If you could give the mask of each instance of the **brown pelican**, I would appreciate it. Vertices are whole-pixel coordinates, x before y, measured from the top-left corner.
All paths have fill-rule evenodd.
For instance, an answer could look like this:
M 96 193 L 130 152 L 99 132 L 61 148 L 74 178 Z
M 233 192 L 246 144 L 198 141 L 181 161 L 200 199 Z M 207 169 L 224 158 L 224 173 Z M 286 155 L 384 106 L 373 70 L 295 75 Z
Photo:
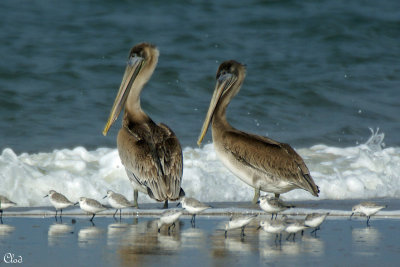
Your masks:
M 318 196 L 319 190 L 312 178 L 308 169 L 300 156 L 287 144 L 278 142 L 269 138 L 240 131 L 232 127 L 226 120 L 226 109 L 231 100 L 239 91 L 244 80 L 246 71 L 244 65 L 232 60 L 224 62 L 220 65 L 216 76 L 217 82 L 203 126 L 197 143 L 200 145 L 208 129 L 210 122 L 212 122 L 212 136 L 215 149 L 218 157 L 226 167 L 243 181 L 249 185 L 255 188 L 254 204 L 258 199 L 261 191 L 274 193 L 277 198 L 281 194 L 297 188 L 299 188 L 309 191 L 313 196 Z
M 146 193 L 152 198 L 158 201 L 165 201 L 164 208 L 168 208 L 168 200 L 176 201 L 185 194 L 181 187 L 181 182 L 183 166 L 182 161 L 182 152 L 180 144 L 174 132 L 166 125 L 161 123 L 157 125 L 142 109 L 140 103 L 140 93 L 154 71 L 158 61 L 159 51 L 155 46 L 147 43 L 142 43 L 133 47 L 130 51 L 129 57 L 125 72 L 116 98 L 106 125 L 102 133 L 106 135 L 109 129 L 118 117 L 123 105 L 125 105 L 122 127 L 119 131 L 117 139 L 117 145 L 121 161 L 125 168 L 128 176 L 134 189 L 134 204 L 137 208 L 138 191 Z

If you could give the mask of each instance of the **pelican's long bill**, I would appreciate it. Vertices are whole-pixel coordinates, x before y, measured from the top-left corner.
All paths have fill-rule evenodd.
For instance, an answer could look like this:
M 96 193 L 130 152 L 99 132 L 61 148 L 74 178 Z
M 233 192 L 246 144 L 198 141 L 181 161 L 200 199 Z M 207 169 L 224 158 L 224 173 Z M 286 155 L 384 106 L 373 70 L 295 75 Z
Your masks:
M 117 95 L 112 108 L 106 124 L 103 131 L 103 136 L 107 135 L 107 133 L 112 124 L 116 121 L 125 103 L 133 84 L 143 65 L 144 61 L 142 57 L 135 56 L 130 59 L 127 64 L 123 78 Z
M 237 79 L 236 75 L 231 74 L 227 73 L 229 74 L 224 74 L 220 76 L 217 80 L 216 86 L 213 95 L 211 99 L 209 108 L 205 119 L 202 128 L 201 133 L 199 137 L 197 143 L 199 147 L 207 131 L 212 118 L 221 96 L 229 90 Z

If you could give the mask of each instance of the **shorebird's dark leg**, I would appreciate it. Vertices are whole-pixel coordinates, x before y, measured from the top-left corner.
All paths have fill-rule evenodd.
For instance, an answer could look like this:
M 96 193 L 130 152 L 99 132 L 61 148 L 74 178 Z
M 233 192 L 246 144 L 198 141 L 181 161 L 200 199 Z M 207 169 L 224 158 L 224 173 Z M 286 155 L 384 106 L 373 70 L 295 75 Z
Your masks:
M 301 233 L 302 237 L 304 233 L 304 230 L 302 230 Z
M 115 216 L 118 211 L 118 210 L 117 208 L 113 216 L 114 220 L 115 218 Z
M 62 216 L 62 208 L 60 211 L 60 219 Z
M 58 210 L 56 208 L 56 211 L 55 218 L 57 222 L 57 216 Z
M 252 203 L 254 206 L 257 202 L 260 196 L 260 190 L 259 188 L 255 188 L 255 192 L 253 200 L 252 199 Z
M 278 199 L 280 195 L 281 194 L 275 193 L 275 198 L 277 198 Z
M 138 190 L 134 190 L 134 200 L 133 207 L 139 208 L 138 205 Z
M 275 213 L 272 213 L 271 220 L 273 220 L 274 214 Z
M 296 233 L 293 233 L 293 242 L 295 242 L 295 237 Z
M 0 209 L 0 219 L 2 225 L 3 223 L 2 218 L 3 212 L 4 211 Z
M 120 210 L 120 220 L 121 222 L 122 213 L 122 209 L 118 209 Z
M 227 230 L 225 230 L 225 235 L 224 233 L 226 239 L 227 237 Z
M 163 209 L 168 209 L 168 200 L 165 200 L 164 204 Z
M 95 216 L 95 215 L 94 213 L 90 220 L 91 221 L 93 222 L 93 220 Z
M 292 234 L 293 233 L 289 233 L 289 234 L 286 239 L 288 241 L 290 237 Z
M 367 226 L 369 227 L 370 226 L 369 222 L 370 218 L 370 216 L 367 216 Z
M 242 228 L 241 226 L 241 237 L 244 237 L 245 235 L 244 231 L 245 227 L 244 225 Z
M 196 214 L 194 214 L 192 215 L 191 224 L 194 229 L 195 225 L 195 220 Z

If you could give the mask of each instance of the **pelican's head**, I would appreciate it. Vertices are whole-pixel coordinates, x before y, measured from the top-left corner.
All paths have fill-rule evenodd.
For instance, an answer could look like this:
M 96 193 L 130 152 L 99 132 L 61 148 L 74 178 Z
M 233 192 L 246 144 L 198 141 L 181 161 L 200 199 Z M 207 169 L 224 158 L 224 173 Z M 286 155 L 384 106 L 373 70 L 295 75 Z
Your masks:
M 201 133 L 196 144 L 200 145 L 206 133 L 215 111 L 217 106 L 221 103 L 221 99 L 226 99 L 226 105 L 228 104 L 231 98 L 237 94 L 240 88 L 241 84 L 244 79 L 245 75 L 245 66 L 237 61 L 232 60 L 224 62 L 219 66 L 216 77 L 216 84 L 214 92 L 210 102 L 209 108 L 204 122 L 202 128 Z
M 158 60 L 159 52 L 157 48 L 153 45 L 148 43 L 141 43 L 131 48 L 128 59 L 124 75 L 118 92 L 105 127 L 103 131 L 103 135 L 106 135 L 108 131 L 111 126 L 117 119 L 127 99 L 130 92 L 133 87 L 141 89 L 148 80 L 153 72 Z

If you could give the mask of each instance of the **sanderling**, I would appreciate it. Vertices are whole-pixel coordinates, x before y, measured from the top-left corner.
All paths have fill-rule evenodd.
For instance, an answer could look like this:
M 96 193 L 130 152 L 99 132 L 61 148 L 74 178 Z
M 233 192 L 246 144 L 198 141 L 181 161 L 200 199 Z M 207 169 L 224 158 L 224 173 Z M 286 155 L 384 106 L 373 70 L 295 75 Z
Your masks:
M 202 203 L 196 199 L 194 198 L 186 197 L 182 197 L 180 203 L 178 203 L 177 206 L 180 204 L 181 204 L 183 208 L 189 212 L 191 215 L 192 213 L 191 223 L 194 228 L 195 225 L 195 216 L 205 210 L 211 208 L 211 207 L 207 205 Z
M 93 215 L 90 220 L 91 221 L 93 222 L 93 218 L 95 217 L 96 213 L 103 211 L 107 209 L 107 207 L 103 206 L 101 203 L 96 200 L 84 197 L 80 197 L 79 202 L 76 203 L 73 205 L 77 205 L 79 203 L 80 207 L 82 210 L 92 214 Z
M 264 231 L 268 233 L 275 234 L 276 234 L 275 243 L 277 240 L 279 235 L 279 242 L 281 242 L 282 233 L 286 228 L 287 226 L 285 221 L 281 220 L 267 220 L 265 221 L 260 221 L 260 227 L 258 228 L 263 228 Z
M 225 231 L 225 239 L 227 236 L 227 231 L 230 230 L 234 229 L 241 228 L 241 236 L 242 238 L 245 236 L 244 231 L 245 226 L 249 224 L 251 221 L 257 217 L 257 215 L 235 215 L 230 217 L 230 221 L 226 224 Z
M 60 193 L 59 193 L 54 190 L 50 190 L 48 194 L 49 195 L 43 196 L 45 197 L 49 197 L 49 199 L 51 203 L 55 208 L 56 210 L 55 218 L 57 219 L 57 213 L 59 209 L 61 213 L 60 216 L 61 219 L 62 214 L 62 210 L 70 206 L 73 206 L 74 204 L 74 203 L 68 200 L 65 196 Z
M 273 218 L 275 213 L 275 219 L 277 218 L 278 212 L 281 212 L 289 208 L 292 208 L 296 206 L 286 204 L 280 199 L 269 195 L 265 195 L 260 197 L 258 202 L 262 210 L 272 214 L 271 221 Z
M 302 231 L 307 228 L 309 227 L 304 224 L 305 222 L 305 220 L 290 220 L 292 221 L 286 220 L 287 226 L 285 230 L 289 234 L 286 239 L 287 240 L 289 239 L 292 234 L 293 236 L 293 241 L 295 241 L 295 236 L 297 232 Z
M 107 193 L 107 194 L 103 199 L 108 197 L 108 203 L 109 203 L 111 207 L 115 208 L 116 210 L 113 216 L 115 219 L 115 216 L 119 209 L 120 213 L 120 220 L 121 218 L 121 210 L 124 208 L 132 207 L 135 205 L 131 203 L 130 203 L 124 196 L 118 193 L 113 192 L 112 190 L 108 190 Z
M 0 195 L 0 219 L 2 224 L 2 220 L 3 210 L 7 209 L 16 205 L 17 205 L 17 204 L 9 200 L 7 197 Z
M 312 233 L 310 234 L 315 233 L 315 236 L 318 229 L 319 230 L 322 223 L 326 218 L 329 214 L 329 212 L 327 213 L 316 213 L 308 214 L 305 218 L 305 223 L 304 223 L 306 226 L 314 228 L 314 230 L 310 232 Z
M 387 205 L 379 205 L 373 202 L 363 202 L 359 204 L 352 207 L 352 213 L 350 217 L 350 220 L 354 214 L 357 213 L 367 216 L 367 226 L 369 226 L 369 222 L 371 215 L 373 215 L 377 213 L 379 211 L 384 208 L 387 208 Z
M 171 226 L 174 226 L 175 229 L 175 223 L 183 213 L 183 210 L 181 209 L 171 209 L 163 212 L 157 222 L 158 230 L 159 233 L 161 228 L 164 225 L 168 225 L 168 234 L 170 234 L 170 230 Z

